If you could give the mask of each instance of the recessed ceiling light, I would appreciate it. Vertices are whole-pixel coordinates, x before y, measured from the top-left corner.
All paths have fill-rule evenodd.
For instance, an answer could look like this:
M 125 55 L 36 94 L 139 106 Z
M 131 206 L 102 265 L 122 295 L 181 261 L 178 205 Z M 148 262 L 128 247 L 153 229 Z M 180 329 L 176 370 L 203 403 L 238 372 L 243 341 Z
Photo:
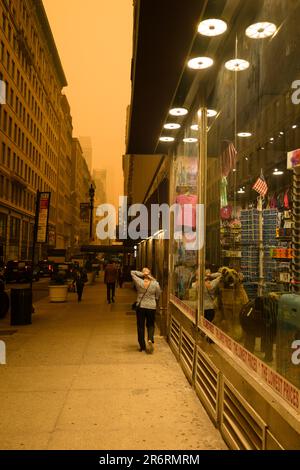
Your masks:
M 171 130 L 178 129 L 181 127 L 180 124 L 174 123 L 168 123 L 164 125 L 164 128 L 167 129 Z
M 239 138 L 240 137 L 243 138 L 247 138 L 252 136 L 252 133 L 248 132 L 241 132 L 237 134 Z
M 189 68 L 194 69 L 204 69 L 208 68 L 212 66 L 214 62 L 213 59 L 212 59 L 208 57 L 199 57 L 189 60 L 188 65 Z
M 198 27 L 198 32 L 203 35 L 206 36 L 217 36 L 222 34 L 227 31 L 227 26 L 226 22 L 223 21 L 218 19 L 208 19 L 201 22 Z
M 191 129 L 195 131 L 198 131 L 199 130 L 199 126 L 196 124 L 192 125 L 191 124 Z
M 283 130 L 282 132 L 281 130 L 280 135 L 283 136 L 284 134 Z
M 184 108 L 174 108 L 169 111 L 169 113 L 170 115 L 175 116 L 183 116 L 187 114 L 188 114 L 188 110 Z
M 273 173 L 273 175 L 278 176 L 280 176 L 284 174 L 284 172 L 280 170 L 276 169 L 275 169 Z
M 236 169 L 233 169 L 233 172 L 236 172 Z
M 274 140 L 274 138 L 272 136 L 270 139 L 270 142 L 273 142 Z
M 160 140 L 162 142 L 174 142 L 175 139 L 172 137 L 160 137 L 159 141 Z
M 297 125 L 293 125 L 292 128 L 295 129 L 299 126 Z
M 249 38 L 254 39 L 262 39 L 270 37 L 274 35 L 277 30 L 277 26 L 273 23 L 267 22 L 261 22 L 250 25 L 246 30 L 246 34 Z
M 211 109 L 207 109 L 207 117 L 209 118 L 214 117 L 219 113 L 215 110 Z M 201 116 L 201 110 L 198 111 L 198 116 Z
M 184 137 L 183 142 L 188 143 L 194 143 L 198 142 L 198 139 L 196 138 L 185 138 Z
M 249 160 L 248 157 L 245 157 L 245 160 L 248 161 Z
M 238 194 L 245 194 L 245 190 L 242 188 L 240 188 L 238 192 Z
M 250 64 L 248 61 L 241 59 L 233 59 L 231 60 L 226 62 L 225 65 L 226 68 L 231 71 L 237 71 L 235 72 L 243 71 L 249 68 Z

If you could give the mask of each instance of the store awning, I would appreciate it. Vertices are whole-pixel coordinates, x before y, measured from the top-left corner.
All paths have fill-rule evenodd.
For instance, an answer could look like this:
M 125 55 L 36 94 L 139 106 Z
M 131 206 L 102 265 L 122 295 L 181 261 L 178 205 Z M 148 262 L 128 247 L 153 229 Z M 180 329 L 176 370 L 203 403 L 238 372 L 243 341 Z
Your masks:
M 182 74 L 188 54 L 197 31 L 197 26 L 208 0 L 147 0 L 137 0 L 135 5 L 134 46 L 132 65 L 132 96 L 128 127 L 127 144 L 127 154 L 153 154 L 167 113 L 171 104 Z

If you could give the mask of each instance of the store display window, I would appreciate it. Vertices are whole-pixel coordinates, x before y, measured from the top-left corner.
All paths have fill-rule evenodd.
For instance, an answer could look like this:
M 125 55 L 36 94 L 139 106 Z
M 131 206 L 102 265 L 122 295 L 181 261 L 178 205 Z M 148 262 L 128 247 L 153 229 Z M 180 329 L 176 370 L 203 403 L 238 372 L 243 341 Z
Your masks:
M 172 224 L 173 233 L 171 251 L 172 267 L 171 271 L 172 275 L 171 292 L 172 297 L 181 308 L 182 312 L 187 314 L 194 322 L 196 318 L 196 312 L 198 304 L 198 289 L 197 285 L 198 267 L 198 252 L 195 241 L 196 237 L 196 209 L 198 201 L 198 158 L 199 151 L 197 125 L 197 115 L 192 121 L 188 121 L 184 133 L 181 137 L 182 143 L 178 146 L 176 154 L 173 160 L 173 186 L 174 190 L 171 199 L 171 204 L 175 204 L 180 210 L 174 212 Z
M 276 25 L 276 33 L 271 37 L 249 37 L 243 22 L 238 29 L 236 46 L 229 50 L 224 47 L 224 55 L 246 59 L 250 66 L 242 71 L 230 70 L 221 64 L 214 84 L 208 97 L 209 106 L 217 111 L 216 116 L 209 118 L 208 134 L 206 204 L 206 270 L 203 282 L 204 302 L 201 323 L 207 329 L 237 350 L 239 345 L 284 378 L 296 388 L 300 388 L 300 168 L 300 106 L 293 98 L 294 91 L 292 83 L 300 76 L 298 71 L 300 42 L 299 30 L 300 4 L 287 1 L 266 1 L 261 1 L 259 10 L 253 24 L 263 17 Z M 187 296 L 189 291 L 183 289 L 177 294 Z

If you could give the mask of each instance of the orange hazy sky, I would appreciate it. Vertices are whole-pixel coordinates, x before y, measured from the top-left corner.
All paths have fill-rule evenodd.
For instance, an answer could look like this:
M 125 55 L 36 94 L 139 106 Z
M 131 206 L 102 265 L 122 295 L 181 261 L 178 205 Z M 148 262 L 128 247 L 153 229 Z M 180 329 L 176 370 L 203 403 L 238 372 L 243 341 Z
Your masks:
M 133 13 L 132 0 L 43 0 L 69 86 L 64 91 L 68 98 L 73 118 L 74 136 L 91 136 L 93 145 L 93 168 L 106 168 L 108 172 L 108 202 L 117 203 L 118 195 L 123 193 L 122 156 L 125 152 L 125 139 L 126 109 L 130 101 L 130 73 L 132 50 L 132 29 Z

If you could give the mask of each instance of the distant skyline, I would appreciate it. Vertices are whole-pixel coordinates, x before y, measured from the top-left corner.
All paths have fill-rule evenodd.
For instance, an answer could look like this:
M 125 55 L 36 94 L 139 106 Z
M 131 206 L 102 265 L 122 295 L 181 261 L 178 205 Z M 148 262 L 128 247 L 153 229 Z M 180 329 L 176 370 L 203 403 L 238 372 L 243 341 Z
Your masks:
M 92 141 L 93 157 L 93 169 L 107 169 L 108 202 L 118 205 L 118 196 L 123 194 L 122 156 L 125 151 L 126 108 L 130 103 L 130 73 L 132 50 L 132 29 L 133 13 L 132 0 L 117 0 L 111 1 L 97 0 L 43 0 L 55 41 L 68 82 L 68 87 L 63 90 L 70 102 L 75 137 L 84 136 L 90 136 Z

